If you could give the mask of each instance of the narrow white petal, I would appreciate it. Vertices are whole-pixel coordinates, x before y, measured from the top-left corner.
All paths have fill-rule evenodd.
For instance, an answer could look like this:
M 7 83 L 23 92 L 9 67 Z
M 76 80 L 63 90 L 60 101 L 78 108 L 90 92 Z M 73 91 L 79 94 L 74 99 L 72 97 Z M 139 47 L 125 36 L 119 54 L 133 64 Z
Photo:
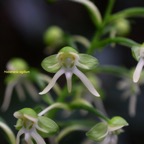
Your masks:
M 17 134 L 16 140 L 16 144 L 20 144 L 20 136 L 25 133 L 25 129 L 23 127 L 22 130 L 21 128 Z
M 129 105 L 129 113 L 131 117 L 134 117 L 136 113 L 136 108 L 137 96 L 136 95 L 132 95 L 130 98 Z
M 66 71 L 68 72 L 65 72 L 66 79 L 67 81 L 68 91 L 70 94 L 72 87 L 72 79 L 71 81 L 72 75 L 73 73 L 71 71 Z
M 80 78 L 80 79 L 83 83 L 88 89 L 92 94 L 99 97 L 100 95 L 99 94 L 94 87 L 87 77 L 79 70 L 75 67 L 73 71 L 74 74 Z
M 8 84 L 5 91 L 4 100 L 1 107 L 2 110 L 5 111 L 8 109 L 11 99 L 12 93 L 13 90 L 15 85 L 16 85 L 16 82 L 11 82 L 13 83 Z
M 37 130 L 33 130 L 31 133 L 31 135 L 37 144 L 46 144 L 42 137 L 35 131 Z
M 143 57 L 142 59 L 141 57 L 137 65 L 133 75 L 133 80 L 135 83 L 138 82 L 140 76 L 144 63 Z
M 64 73 L 64 69 L 61 68 L 54 76 L 48 85 L 43 91 L 39 93 L 40 95 L 45 94 L 54 86 L 58 78 Z

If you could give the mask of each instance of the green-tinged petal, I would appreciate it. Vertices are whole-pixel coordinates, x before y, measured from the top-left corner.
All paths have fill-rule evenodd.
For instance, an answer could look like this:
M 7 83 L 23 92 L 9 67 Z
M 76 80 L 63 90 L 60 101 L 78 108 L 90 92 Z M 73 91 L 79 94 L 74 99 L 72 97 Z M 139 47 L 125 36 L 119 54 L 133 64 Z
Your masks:
M 16 144 L 16 140 L 14 134 L 10 128 L 3 122 L 0 120 L 0 129 L 4 129 L 3 130 L 6 134 L 8 137 L 9 143 L 12 144 Z
M 90 55 L 86 54 L 79 54 L 79 61 L 77 65 L 79 67 L 83 69 L 90 70 L 90 69 L 94 69 L 98 64 L 98 60 L 94 57 Z
M 96 26 L 99 26 L 101 24 L 102 20 L 102 19 L 99 9 L 95 6 L 97 5 L 93 5 L 95 4 L 88 0 L 70 0 L 72 1 L 80 3 L 84 5 L 85 7 L 86 5 L 86 7 L 89 11 L 91 17 Z
M 18 119 L 16 124 L 15 127 L 18 131 L 19 130 L 23 127 L 23 123 L 22 119 Z
M 128 126 L 128 122 L 127 124 L 126 120 L 119 116 L 117 116 L 113 117 L 111 120 L 110 119 L 108 123 L 109 131 L 114 131 L 120 129 L 125 126 Z
M 97 142 L 101 141 L 107 136 L 108 132 L 108 125 L 106 123 L 102 122 L 99 123 L 95 125 L 95 126 L 90 129 L 91 130 L 87 132 L 86 135 L 91 139 Z
M 37 113 L 32 109 L 30 108 L 24 108 L 14 113 L 14 115 L 16 118 L 20 118 L 21 119 L 26 118 L 32 121 L 35 121 L 38 116 L 37 117 Z
M 57 124 L 52 120 L 44 116 L 42 116 L 38 118 L 38 127 L 40 127 L 40 129 L 38 128 L 39 133 L 44 137 L 47 137 L 54 134 L 58 131 L 59 128 Z
M 57 57 L 56 56 L 58 55 L 52 55 L 48 57 L 47 57 L 42 61 L 41 65 L 43 69 L 49 72 L 53 73 L 57 72 L 60 68 L 60 65 L 59 65 Z
M 140 56 L 140 47 L 136 46 L 133 46 L 132 49 L 132 53 L 133 57 L 137 60 L 139 60 Z

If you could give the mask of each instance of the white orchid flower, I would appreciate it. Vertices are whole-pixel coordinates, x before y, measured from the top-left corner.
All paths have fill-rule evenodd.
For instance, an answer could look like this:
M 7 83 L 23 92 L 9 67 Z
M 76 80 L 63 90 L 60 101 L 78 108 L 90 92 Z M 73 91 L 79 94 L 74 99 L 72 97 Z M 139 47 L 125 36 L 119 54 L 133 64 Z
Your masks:
M 57 132 L 58 128 L 57 124 L 52 120 L 44 116 L 38 116 L 38 114 L 32 109 L 28 108 L 24 108 L 24 109 L 18 111 L 14 113 L 14 116 L 19 119 L 18 120 L 16 126 L 15 126 L 18 131 L 19 129 L 19 131 L 16 138 L 16 144 L 20 144 L 20 138 L 23 134 L 24 136 L 24 141 L 29 144 L 34 144 L 34 141 L 37 144 L 46 144 L 43 138 L 47 137 L 51 135 L 52 135 Z
M 71 78 L 72 80 L 72 75 L 75 74 L 83 83 L 92 94 L 96 96 L 100 96 L 99 94 L 94 87 L 87 77 L 86 78 L 85 74 L 80 71 L 77 67 L 84 69 L 89 70 L 95 67 L 98 63 L 97 59 L 96 58 L 86 54 L 79 54 L 76 50 L 68 46 L 63 48 L 58 52 L 58 54 L 50 56 L 46 58 L 42 61 L 42 67 L 47 71 L 56 73 L 46 88 L 41 92 L 38 94 L 44 94 L 50 91 L 50 90 L 55 84 L 58 78 L 63 74 L 65 74 L 67 82 L 68 90 L 68 92 L 71 92 L 72 87 L 72 83 Z
M 122 132 L 122 128 L 129 125 L 128 124 L 126 121 L 126 120 L 119 116 L 116 116 L 111 119 L 110 119 L 106 122 L 100 122 L 95 125 L 86 133 L 87 137 L 88 137 L 93 140 L 93 141 L 98 142 L 101 144 L 116 144 L 117 142 L 117 135 L 121 133 Z

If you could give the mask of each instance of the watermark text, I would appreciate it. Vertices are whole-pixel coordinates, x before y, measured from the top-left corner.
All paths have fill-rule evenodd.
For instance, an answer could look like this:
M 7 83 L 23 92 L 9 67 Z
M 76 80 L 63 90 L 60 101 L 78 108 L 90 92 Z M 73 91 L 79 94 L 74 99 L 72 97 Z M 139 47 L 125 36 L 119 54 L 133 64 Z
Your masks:
M 30 71 L 22 70 L 5 70 L 4 73 L 9 74 L 26 74 L 30 73 Z

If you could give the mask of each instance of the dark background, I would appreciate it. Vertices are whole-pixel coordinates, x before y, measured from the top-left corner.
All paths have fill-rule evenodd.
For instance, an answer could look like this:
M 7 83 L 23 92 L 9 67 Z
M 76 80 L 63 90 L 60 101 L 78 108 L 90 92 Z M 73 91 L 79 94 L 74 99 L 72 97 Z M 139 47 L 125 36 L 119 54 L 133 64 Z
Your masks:
M 38 68 L 42 70 L 40 64 L 45 56 L 44 51 L 45 46 L 43 42 L 43 33 L 49 26 L 53 25 L 57 25 L 63 28 L 64 31 L 71 34 L 80 34 L 85 36 L 91 38 L 94 33 L 95 29 L 93 24 L 86 10 L 82 5 L 72 2 L 68 2 L 68 0 L 56 2 L 57 3 L 49 3 L 44 0 L 1 0 L 0 3 L 0 69 L 1 70 L 0 77 L 0 105 L 2 103 L 5 87 L 3 82 L 6 75 L 2 72 L 6 69 L 6 64 L 11 58 L 15 57 L 19 57 L 23 58 L 28 62 L 30 66 Z M 120 115 L 127 119 L 130 124 L 130 126 L 126 128 L 126 132 L 121 137 L 121 144 L 140 144 L 144 143 L 144 100 L 143 93 L 138 99 L 137 110 L 137 114 L 134 118 L 130 118 L 127 114 L 127 106 L 128 102 L 123 103 L 120 99 L 118 94 L 113 91 L 115 87 L 115 83 L 111 83 L 110 86 L 108 81 L 112 77 L 104 77 L 104 87 L 107 93 L 107 97 L 105 101 L 105 105 L 110 115 Z M 116 49 L 112 49 L 109 47 L 102 52 L 96 55 L 101 64 L 121 65 L 130 68 L 138 63 L 132 58 L 130 50 L 125 47 L 117 46 Z M 18 103 L 17 96 L 13 97 L 12 102 L 10 107 L 8 111 L 4 113 L 0 111 L 0 116 L 4 118 L 5 120 L 10 126 L 12 130 L 16 120 L 13 117 L 13 112 L 25 106 L 30 106 L 33 104 L 31 100 L 24 103 Z M 140 18 L 131 19 L 132 28 L 131 32 L 128 37 L 131 38 L 140 43 L 144 42 L 144 19 Z M 133 7 L 137 6 L 140 7 L 144 6 L 144 0 L 116 0 L 115 6 L 113 10 L 113 13 L 128 7 Z M 107 5 L 108 1 L 106 0 L 96 0 L 94 1 L 100 10 L 103 15 Z M 0 135 L 0 143 L 4 144 L 6 143 Z M 2 134 L 1 130 L 0 134 Z

